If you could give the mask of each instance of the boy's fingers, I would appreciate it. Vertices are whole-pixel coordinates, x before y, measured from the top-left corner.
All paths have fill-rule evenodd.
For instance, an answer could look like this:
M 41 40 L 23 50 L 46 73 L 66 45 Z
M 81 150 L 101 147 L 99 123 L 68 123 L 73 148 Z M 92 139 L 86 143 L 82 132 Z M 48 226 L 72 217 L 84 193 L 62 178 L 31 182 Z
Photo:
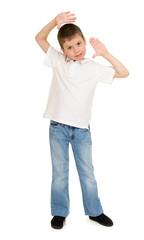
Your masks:
M 96 45 L 96 43 L 95 42 L 91 42 L 91 44 L 94 48 Z
M 75 22 L 76 18 L 76 17 L 71 18 L 69 17 L 68 16 L 68 20 L 74 20 Z
M 95 38 L 90 38 L 91 41 L 95 41 Z
M 68 17 L 68 19 L 72 19 L 73 20 L 77 18 L 75 17 Z
M 57 27 L 58 31 L 60 28 L 61 24 L 58 24 Z
M 96 44 L 92 42 L 90 42 L 91 46 L 94 47 L 96 46 Z
M 68 23 L 75 22 L 76 18 L 72 18 L 70 19 L 67 20 Z
M 95 53 L 92 58 L 94 58 L 99 54 Z
M 69 13 L 68 16 L 70 17 L 71 16 L 75 16 L 74 12 L 73 14 Z
M 95 40 L 99 43 L 101 43 L 99 39 L 97 39 Z
M 68 21 L 71 22 L 75 22 L 76 18 L 69 18 Z
M 90 41 L 91 44 L 96 45 L 97 42 L 96 41 L 94 38 L 91 38 Z
M 68 20 L 67 22 L 69 23 L 74 22 L 76 21 L 74 20 Z

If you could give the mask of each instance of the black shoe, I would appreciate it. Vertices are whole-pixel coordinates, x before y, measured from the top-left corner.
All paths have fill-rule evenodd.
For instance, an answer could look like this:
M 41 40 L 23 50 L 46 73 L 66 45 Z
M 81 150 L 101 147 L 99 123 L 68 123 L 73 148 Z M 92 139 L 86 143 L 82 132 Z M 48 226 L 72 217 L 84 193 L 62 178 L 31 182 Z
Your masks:
M 63 228 L 63 224 L 66 218 L 64 217 L 58 216 L 54 216 L 51 221 L 51 226 L 55 229 L 59 229 Z
M 96 217 L 89 216 L 90 219 L 95 221 L 102 225 L 109 227 L 113 225 L 113 224 L 112 220 L 105 215 L 106 214 L 102 214 Z

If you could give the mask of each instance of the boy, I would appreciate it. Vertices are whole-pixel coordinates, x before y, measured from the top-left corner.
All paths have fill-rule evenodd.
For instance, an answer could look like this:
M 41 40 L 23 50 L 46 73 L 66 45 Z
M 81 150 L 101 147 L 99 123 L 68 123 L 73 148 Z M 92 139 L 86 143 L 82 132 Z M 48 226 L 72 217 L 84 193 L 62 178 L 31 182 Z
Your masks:
M 95 51 L 93 58 L 97 56 L 102 56 L 112 64 L 112 67 L 104 66 L 84 57 L 86 52 L 86 41 L 80 28 L 72 23 L 76 20 L 75 15 L 69 12 L 65 12 L 59 14 L 38 33 L 35 38 L 39 45 L 46 54 L 44 61 L 44 65 L 51 67 L 53 70 L 53 79 L 51 85 L 48 101 L 44 117 L 50 119 L 49 135 L 53 174 L 52 175 L 51 198 L 51 212 L 53 217 L 51 221 L 51 226 L 56 229 L 61 229 L 65 220 L 69 213 L 68 173 L 69 171 L 69 152 L 68 154 L 69 143 L 71 143 L 74 156 L 79 176 L 82 192 L 85 215 L 88 215 L 90 219 L 105 226 L 112 226 L 113 224 L 112 220 L 103 213 L 103 209 L 100 200 L 98 196 L 97 185 L 94 175 L 94 171 L 92 163 L 92 144 L 90 127 L 89 123 L 91 116 L 91 109 L 94 92 L 97 83 L 99 82 L 112 83 L 114 78 L 123 78 L 129 75 L 128 70 L 114 57 L 109 53 L 104 44 L 97 39 L 91 38 L 90 43 Z M 59 30 L 58 35 L 58 40 L 63 54 L 51 46 L 47 40 L 48 35 L 56 25 Z M 65 24 L 61 27 L 64 22 Z

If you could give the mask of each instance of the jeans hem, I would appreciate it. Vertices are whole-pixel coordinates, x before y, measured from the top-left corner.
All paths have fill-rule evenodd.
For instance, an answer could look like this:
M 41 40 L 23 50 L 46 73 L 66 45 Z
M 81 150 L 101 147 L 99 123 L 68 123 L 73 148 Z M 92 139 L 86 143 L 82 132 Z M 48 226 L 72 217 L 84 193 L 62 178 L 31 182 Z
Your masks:
M 85 213 L 86 216 L 96 217 L 102 214 L 104 212 L 102 211 L 100 211 L 98 212 L 95 213 L 97 214 Z
M 51 215 L 54 216 L 59 216 L 66 217 L 70 214 L 69 213 L 65 213 L 61 211 L 54 211 L 56 212 L 51 212 Z

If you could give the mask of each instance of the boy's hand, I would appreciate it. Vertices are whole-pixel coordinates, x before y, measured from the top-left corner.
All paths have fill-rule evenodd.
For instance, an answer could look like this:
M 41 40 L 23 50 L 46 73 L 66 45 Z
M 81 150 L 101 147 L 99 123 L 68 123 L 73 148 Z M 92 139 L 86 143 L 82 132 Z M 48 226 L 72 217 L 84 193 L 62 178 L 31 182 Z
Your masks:
M 76 18 L 77 17 L 71 17 L 76 15 L 75 14 L 71 14 L 69 10 L 68 12 L 64 12 L 57 15 L 55 19 L 56 19 L 57 27 L 58 31 L 60 29 L 61 25 L 61 24 L 66 23 L 68 23 L 75 22 Z
M 90 41 L 89 41 L 91 45 L 94 49 L 96 52 L 93 56 L 94 59 L 96 56 L 102 56 L 107 52 L 108 52 L 105 46 L 100 40 L 92 38 L 90 38 Z

